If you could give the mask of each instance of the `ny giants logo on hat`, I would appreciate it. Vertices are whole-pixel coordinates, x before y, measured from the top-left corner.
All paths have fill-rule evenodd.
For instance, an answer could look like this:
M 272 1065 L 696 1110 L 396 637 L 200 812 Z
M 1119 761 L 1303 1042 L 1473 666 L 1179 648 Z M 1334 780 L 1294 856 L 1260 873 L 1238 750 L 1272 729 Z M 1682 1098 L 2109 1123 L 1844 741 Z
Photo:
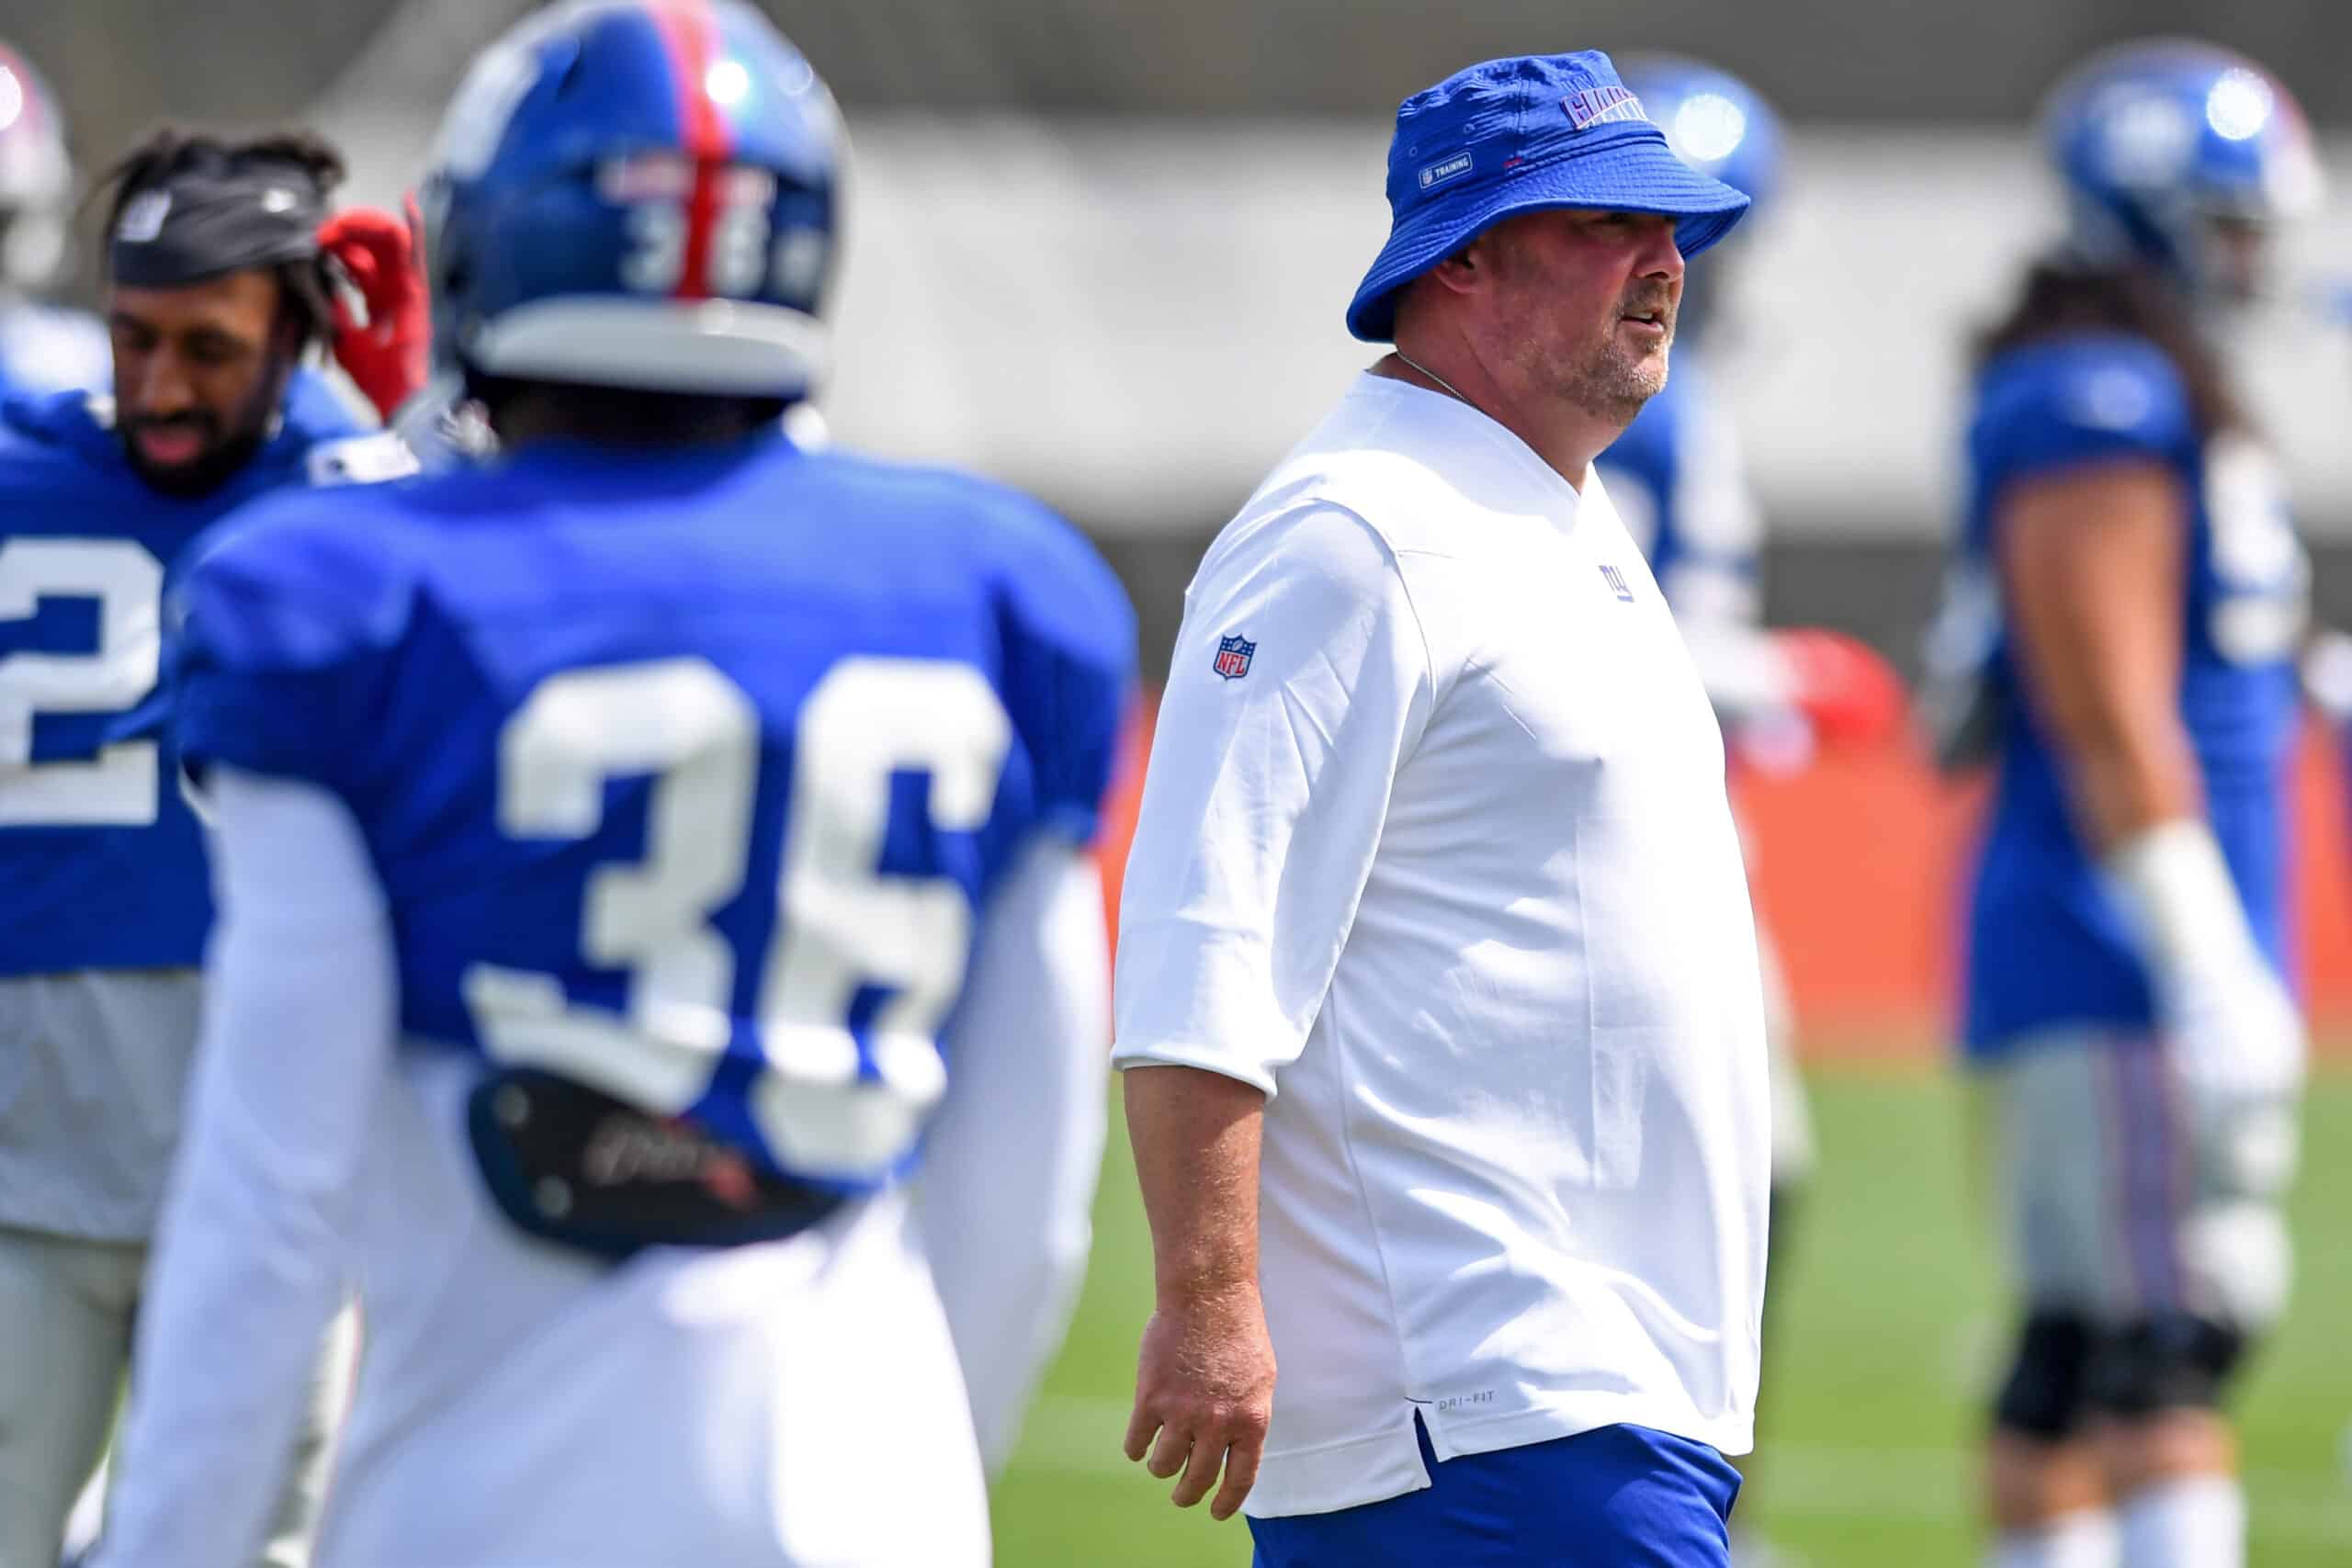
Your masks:
M 1575 130 L 1581 131 L 1595 125 L 1617 122 L 1644 122 L 1648 118 L 1637 96 L 1623 85 L 1609 85 L 1580 90 L 1563 100 L 1563 107 Z
M 1239 634 L 1221 637 L 1214 663 L 1215 672 L 1227 681 L 1238 680 L 1249 673 L 1256 644 Z

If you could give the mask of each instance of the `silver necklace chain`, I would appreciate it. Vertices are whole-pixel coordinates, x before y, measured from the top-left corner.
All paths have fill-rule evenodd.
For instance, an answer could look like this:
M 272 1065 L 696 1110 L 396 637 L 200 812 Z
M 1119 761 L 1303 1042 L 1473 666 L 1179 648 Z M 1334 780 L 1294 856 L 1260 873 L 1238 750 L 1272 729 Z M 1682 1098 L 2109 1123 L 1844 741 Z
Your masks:
M 1458 400 L 1470 404 L 1469 400 L 1442 377 L 1413 358 L 1401 348 L 1392 344 L 1392 352 L 1404 363 L 1435 383 Z

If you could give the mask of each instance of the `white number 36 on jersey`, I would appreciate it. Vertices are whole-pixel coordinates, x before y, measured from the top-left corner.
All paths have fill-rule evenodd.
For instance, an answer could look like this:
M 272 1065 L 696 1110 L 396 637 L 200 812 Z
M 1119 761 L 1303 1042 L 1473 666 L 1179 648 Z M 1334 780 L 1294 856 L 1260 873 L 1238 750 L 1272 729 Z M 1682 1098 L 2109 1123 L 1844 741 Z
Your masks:
M 909 1151 L 946 1083 L 937 1032 L 962 987 L 974 914 L 962 886 L 950 879 L 879 874 L 894 773 L 927 773 L 931 825 L 944 832 L 978 829 L 989 814 L 1011 739 L 1011 724 L 987 680 L 967 664 L 862 657 L 838 662 L 808 694 L 798 713 L 775 940 L 758 963 L 756 1031 L 765 1064 L 748 1101 L 752 1121 L 778 1160 L 797 1174 L 868 1180 L 887 1174 Z M 741 893 L 749 877 L 760 750 L 760 716 L 744 691 L 707 661 L 690 658 L 558 673 L 537 686 L 502 730 L 498 815 L 502 831 L 518 838 L 585 839 L 599 829 L 608 778 L 653 773 L 644 860 L 600 867 L 587 882 L 580 953 L 590 965 L 629 972 L 627 1015 L 574 1004 L 555 976 L 477 964 L 465 976 L 466 997 L 487 1052 L 502 1063 L 554 1070 L 660 1114 L 679 1114 L 703 1097 L 730 1038 L 739 954 L 708 920 Z M 847 1020 L 856 992 L 870 985 L 890 993 L 867 1030 L 872 1072 L 865 1072 Z

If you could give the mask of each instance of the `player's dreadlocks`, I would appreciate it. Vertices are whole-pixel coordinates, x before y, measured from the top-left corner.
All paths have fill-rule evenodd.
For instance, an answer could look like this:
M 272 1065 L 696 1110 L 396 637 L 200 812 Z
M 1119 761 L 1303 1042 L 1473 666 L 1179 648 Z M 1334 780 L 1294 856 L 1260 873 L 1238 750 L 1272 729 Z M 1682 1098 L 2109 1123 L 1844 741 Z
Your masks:
M 2179 286 L 2152 268 L 2135 265 L 2118 268 L 2088 267 L 2060 257 L 2039 261 L 2028 273 L 2018 299 L 2007 317 L 1981 336 L 1976 346 L 1980 365 L 2014 347 L 2069 333 L 2105 331 L 2137 335 L 2153 344 L 2169 359 L 2181 378 L 2199 435 L 2248 427 L 2249 421 L 2230 386 L 2222 361 L 2202 336 Z
M 325 215 L 328 196 L 348 173 L 341 153 L 321 137 L 300 129 L 279 129 L 237 137 L 167 125 L 156 129 L 101 175 L 90 200 L 106 195 L 108 281 L 135 282 L 123 266 L 125 222 L 139 197 L 201 185 L 209 196 L 246 181 L 291 180 L 284 205 L 264 204 L 277 221 L 264 228 L 260 222 L 224 234 L 217 221 L 194 239 L 178 259 L 187 266 L 192 250 L 198 269 L 219 260 L 215 272 L 266 265 L 280 281 L 285 310 L 300 330 L 305 344 L 331 340 L 334 324 L 332 283 L 315 241 L 316 227 Z

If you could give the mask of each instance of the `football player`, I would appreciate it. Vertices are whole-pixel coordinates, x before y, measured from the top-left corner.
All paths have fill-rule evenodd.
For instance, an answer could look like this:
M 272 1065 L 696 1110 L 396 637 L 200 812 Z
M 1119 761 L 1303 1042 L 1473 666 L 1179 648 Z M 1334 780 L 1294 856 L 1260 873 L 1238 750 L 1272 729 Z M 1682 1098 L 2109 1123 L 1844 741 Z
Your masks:
M 388 437 L 366 438 L 303 361 L 331 325 L 316 234 L 343 165 L 330 148 L 294 134 L 242 141 L 162 131 L 132 152 L 109 175 L 107 291 L 113 397 L 78 391 L 10 400 L 0 410 L 0 1562 L 53 1562 L 66 1512 L 111 1429 L 163 1180 L 175 1138 L 200 1005 L 198 973 L 210 910 L 199 840 L 159 716 L 160 604 L 183 546 L 235 504 L 274 489 L 371 477 L 402 465 Z M 302 1462 L 270 1533 L 269 1561 L 298 1562 L 322 1474 L 323 1417 L 305 1430 Z M 331 1366 L 321 1373 L 322 1409 L 340 1382 Z
M 1887 663 L 1856 640 L 1815 627 L 1769 631 L 1761 626 L 1764 514 L 1749 484 L 1737 432 L 1715 376 L 1734 276 L 1755 241 L 1744 226 L 1712 256 L 1705 276 L 1687 280 L 1678 321 L 1674 374 L 1595 466 L 1671 606 L 1721 721 L 1734 769 L 1800 767 L 1820 744 L 1882 740 L 1898 732 L 1905 696 Z M 1781 183 L 1783 138 L 1778 115 L 1750 85 L 1719 68 L 1675 56 L 1637 54 L 1625 61 L 1624 76 L 1682 162 L 1750 197 L 1749 223 L 1759 208 L 1770 210 Z M 1794 1016 L 1770 931 L 1759 926 L 1772 1095 L 1770 1274 L 1781 1278 L 1798 1206 L 1813 1170 L 1815 1143 L 1794 1051 Z M 1734 1528 L 1736 1562 L 1765 1563 L 1771 1554 L 1745 1526 Z M 1757 846 L 1746 832 L 1751 869 Z
M 2230 375 L 2240 304 L 2262 292 L 2267 236 L 2316 197 L 2318 170 L 2301 110 L 2275 76 L 2224 50 L 2179 41 L 2128 46 L 2093 59 L 2060 84 L 2045 114 L 2046 146 L 2070 200 L 2065 243 L 2030 269 L 2012 308 L 1980 344 L 1960 575 L 1943 647 L 1973 604 L 1984 697 L 1968 731 L 1991 748 L 1998 776 L 1973 886 L 1966 974 L 1965 1046 L 1997 1107 L 2023 1322 L 1989 1440 L 1988 1500 L 2001 1568 L 2243 1563 L 2245 1508 L 2222 1399 L 2233 1369 L 2282 1307 L 2290 1260 L 2279 1205 L 2294 1160 L 2304 1032 L 2284 975 L 2285 794 L 2308 570 L 2273 471 Z
M 122 1567 L 238 1562 L 264 1528 L 270 1453 L 297 1420 L 305 1353 L 347 1272 L 361 1280 L 369 1338 L 320 1558 L 326 1563 L 982 1564 L 988 1558 L 980 1441 L 1001 1454 L 1079 1275 L 1103 1108 L 1106 955 L 1090 840 L 1132 672 L 1133 618 L 1115 581 L 1080 536 L 1030 501 L 973 479 L 797 446 L 778 417 L 818 382 L 842 147 L 835 107 L 809 66 L 742 0 L 584 0 L 530 18 L 477 62 L 449 112 L 424 200 L 436 344 L 488 414 L 503 456 L 430 479 L 256 508 L 198 548 L 173 674 L 180 745 L 213 812 L 223 907 L 205 1037 L 101 1561 Z M 927 1154 L 919 1197 L 899 1180 Z
M 68 256 L 68 209 L 74 182 L 62 118 L 54 96 L 28 61 L 0 40 L 0 394 L 102 387 L 108 370 L 104 329 L 85 315 L 39 303 L 39 296 L 53 285 Z

